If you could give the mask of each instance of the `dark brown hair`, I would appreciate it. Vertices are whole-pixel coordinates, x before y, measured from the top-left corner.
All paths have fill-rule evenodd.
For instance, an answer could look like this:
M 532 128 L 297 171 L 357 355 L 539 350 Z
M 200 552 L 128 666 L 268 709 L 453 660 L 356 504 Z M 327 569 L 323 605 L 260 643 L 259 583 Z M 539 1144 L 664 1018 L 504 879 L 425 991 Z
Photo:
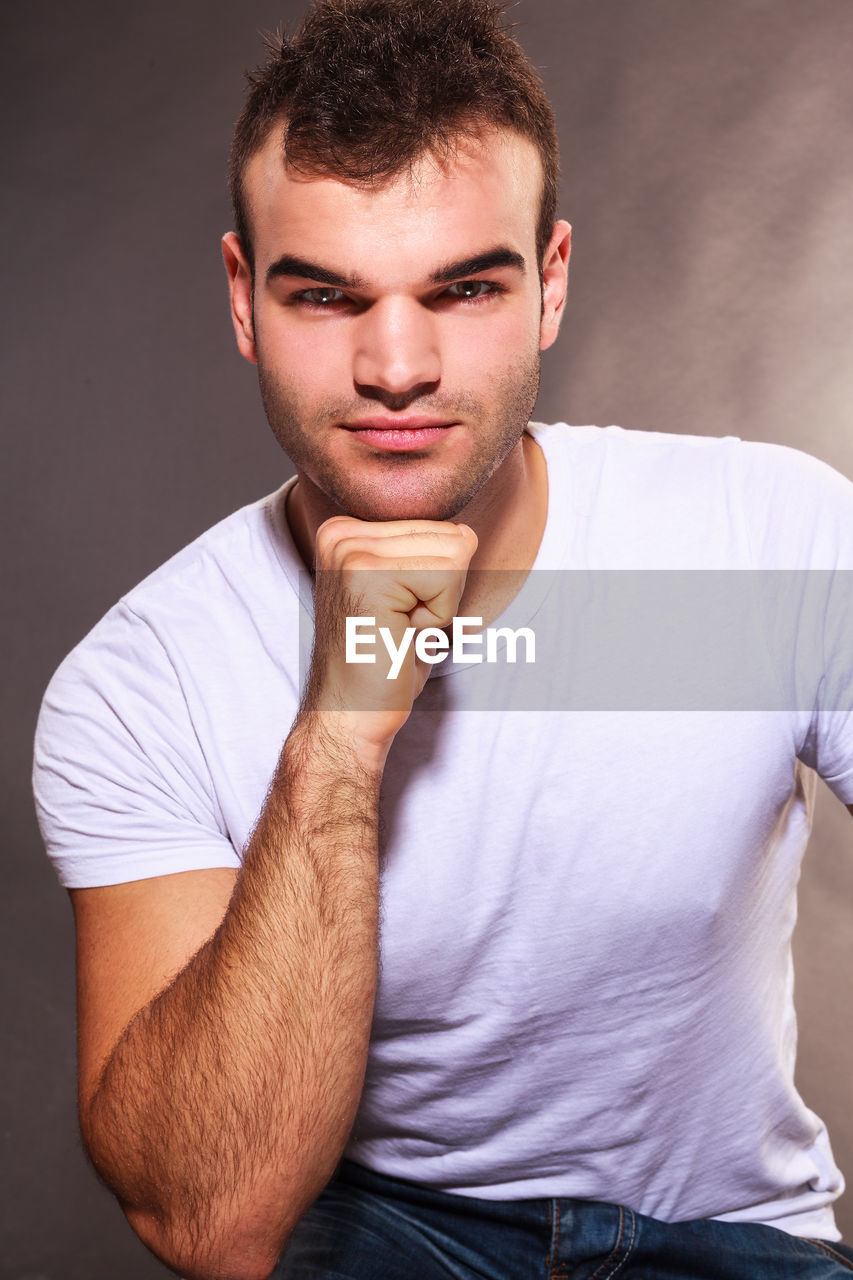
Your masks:
M 268 38 L 270 54 L 266 63 L 248 76 L 250 88 L 234 133 L 229 162 L 229 182 L 237 233 L 251 262 L 254 254 L 244 188 L 245 167 L 277 124 L 282 128 L 283 155 L 290 166 L 308 174 L 328 174 L 356 184 L 378 184 L 399 174 L 427 152 L 447 159 L 460 137 L 475 137 L 492 128 L 509 128 L 533 142 L 541 157 L 544 179 L 536 232 L 536 245 L 540 269 L 555 217 L 559 160 L 554 118 L 539 77 L 502 20 L 504 6 L 491 0 L 316 0 L 293 36 Z

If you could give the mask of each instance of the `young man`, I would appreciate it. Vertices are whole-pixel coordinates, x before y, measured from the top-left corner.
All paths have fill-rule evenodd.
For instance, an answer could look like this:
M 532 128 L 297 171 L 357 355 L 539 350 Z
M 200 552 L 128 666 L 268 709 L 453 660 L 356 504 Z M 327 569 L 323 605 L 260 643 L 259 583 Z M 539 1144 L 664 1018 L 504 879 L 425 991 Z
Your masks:
M 129 594 L 61 667 L 46 696 L 37 745 L 36 792 L 46 840 L 73 898 L 78 934 L 81 1125 L 90 1155 L 144 1242 L 185 1277 L 635 1276 L 834 1277 L 853 1270 L 830 1213 L 841 1184 L 822 1127 L 793 1090 L 789 947 L 797 869 L 806 838 L 810 763 L 853 803 L 853 718 L 838 711 L 851 661 L 841 642 L 814 680 L 820 691 L 768 713 L 491 709 L 489 672 L 460 658 L 432 664 L 456 618 L 532 623 L 542 607 L 540 570 L 850 569 L 852 487 L 825 467 L 790 451 L 719 441 L 530 427 L 541 352 L 556 340 L 565 294 L 570 228 L 554 220 L 557 153 L 551 114 L 537 80 L 489 0 L 323 0 L 256 77 L 231 152 L 236 228 L 222 242 L 239 351 L 256 364 L 269 424 L 296 467 L 296 481 L 216 527 Z M 351 620 L 369 623 L 387 644 L 359 662 L 348 647 Z M 302 681 L 299 634 L 313 623 L 313 653 Z M 571 672 L 581 650 L 567 643 L 552 667 Z

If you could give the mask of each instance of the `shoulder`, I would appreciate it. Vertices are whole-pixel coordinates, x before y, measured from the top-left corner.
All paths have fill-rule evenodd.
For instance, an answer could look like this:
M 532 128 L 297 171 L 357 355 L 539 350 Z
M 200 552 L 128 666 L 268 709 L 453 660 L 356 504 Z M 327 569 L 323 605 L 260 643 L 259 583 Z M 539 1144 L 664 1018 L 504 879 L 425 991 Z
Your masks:
M 532 422 L 527 428 L 546 453 L 610 456 L 638 466 L 657 465 L 662 461 L 688 468 L 713 468 L 740 469 L 758 476 L 791 476 L 805 473 L 833 484 L 833 478 L 847 486 L 850 482 L 830 465 L 800 449 L 778 443 L 748 440 L 732 434 L 710 436 L 621 427 L 617 425 L 572 425 L 562 422 L 547 424 Z
M 119 672 L 124 686 L 136 684 L 132 673 L 146 671 L 149 677 L 163 664 L 164 655 L 183 645 L 208 646 L 214 635 L 239 625 L 241 617 L 257 616 L 264 600 L 298 594 L 300 563 L 287 531 L 284 510 L 285 487 L 232 513 L 196 538 L 123 595 L 78 644 L 59 667 L 48 690 L 58 684 L 87 683 L 87 672 L 97 672 L 99 684 L 109 680 L 111 671 Z
M 283 509 L 288 486 L 288 485 L 234 512 L 207 530 L 178 552 L 122 597 L 122 603 L 142 616 L 163 601 L 190 593 L 219 596 L 231 582 L 243 593 L 255 587 L 262 591 L 271 574 L 277 578 L 284 577 L 296 585 L 300 565 L 288 531 Z
M 61 690 L 63 701 L 97 695 L 101 700 L 133 691 L 153 699 L 158 688 L 176 680 L 176 673 L 209 663 L 214 643 L 227 651 L 230 635 L 236 645 L 246 631 L 262 632 L 293 612 L 299 597 L 301 562 L 291 541 L 284 514 L 285 487 L 235 512 L 200 535 L 125 594 L 72 650 L 57 670 L 45 695 L 45 709 L 55 704 Z
M 282 527 L 283 502 L 275 494 L 233 514 L 200 536 L 126 594 L 90 631 L 58 667 L 44 695 L 36 731 L 33 778 L 37 810 L 47 847 L 67 885 L 104 883 L 208 865 L 233 865 L 234 851 L 224 838 L 225 824 L 211 773 L 212 725 L 216 717 L 230 726 L 228 742 L 243 746 L 241 718 L 250 699 L 294 701 L 298 669 L 298 567 Z M 271 673 L 263 664 L 270 653 L 278 664 Z
M 647 500 L 656 505 L 661 499 L 674 500 L 687 487 L 691 490 L 708 490 L 715 484 L 723 483 L 737 461 L 737 454 L 743 442 L 735 436 L 709 437 L 622 428 L 618 426 L 573 426 L 558 423 L 545 426 L 534 425 L 532 434 L 543 449 L 551 471 L 556 477 L 562 472 L 599 497 L 609 494 L 633 494 L 636 501 Z
M 793 568 L 844 564 L 853 524 L 853 484 L 832 467 L 802 451 L 774 443 L 747 441 L 735 436 L 712 437 L 559 423 L 547 426 L 532 424 L 531 432 L 544 450 L 554 493 L 562 494 L 609 565 L 673 567 L 677 566 Z
M 824 461 L 796 448 L 768 442 L 741 441 L 736 460 L 739 499 L 757 565 L 762 568 L 781 569 L 853 569 L 853 482 Z

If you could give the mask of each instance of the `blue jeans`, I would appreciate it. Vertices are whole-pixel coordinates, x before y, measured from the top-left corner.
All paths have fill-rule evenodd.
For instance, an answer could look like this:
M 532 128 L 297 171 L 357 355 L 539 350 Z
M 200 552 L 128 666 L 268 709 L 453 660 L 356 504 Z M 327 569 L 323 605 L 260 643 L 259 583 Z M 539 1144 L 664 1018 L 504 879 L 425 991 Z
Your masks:
M 833 1242 L 807 1240 L 768 1226 L 725 1223 L 706 1219 L 667 1224 L 614 1204 L 567 1199 L 490 1201 L 438 1192 L 374 1173 L 344 1160 L 336 1176 L 299 1223 L 271 1280 L 611 1280 L 792 1280 L 848 1280 L 853 1273 L 853 1250 Z

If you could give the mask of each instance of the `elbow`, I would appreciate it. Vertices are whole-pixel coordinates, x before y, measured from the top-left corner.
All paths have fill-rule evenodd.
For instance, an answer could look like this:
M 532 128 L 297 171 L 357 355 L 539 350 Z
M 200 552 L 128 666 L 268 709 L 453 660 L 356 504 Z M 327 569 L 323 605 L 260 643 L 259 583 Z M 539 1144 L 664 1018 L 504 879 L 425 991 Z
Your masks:
M 275 1269 L 290 1232 L 279 1238 L 264 1237 L 250 1229 L 244 1220 L 233 1224 L 222 1224 L 208 1232 L 200 1231 L 197 1224 L 177 1224 L 166 1222 L 146 1211 L 125 1207 L 124 1212 L 133 1230 L 150 1251 L 185 1280 L 267 1280 Z
M 289 1237 L 303 1209 L 287 1214 L 281 1211 L 281 1187 L 276 1195 L 258 1191 L 218 1200 L 178 1193 L 174 1187 L 152 1186 L 151 1180 L 132 1176 L 115 1160 L 114 1145 L 105 1141 L 88 1116 L 80 1114 L 83 1140 L 96 1171 L 116 1196 L 128 1222 L 143 1244 L 162 1262 L 185 1280 L 267 1280 L 274 1270 Z M 186 1207 L 188 1199 L 196 1202 L 193 1212 Z

